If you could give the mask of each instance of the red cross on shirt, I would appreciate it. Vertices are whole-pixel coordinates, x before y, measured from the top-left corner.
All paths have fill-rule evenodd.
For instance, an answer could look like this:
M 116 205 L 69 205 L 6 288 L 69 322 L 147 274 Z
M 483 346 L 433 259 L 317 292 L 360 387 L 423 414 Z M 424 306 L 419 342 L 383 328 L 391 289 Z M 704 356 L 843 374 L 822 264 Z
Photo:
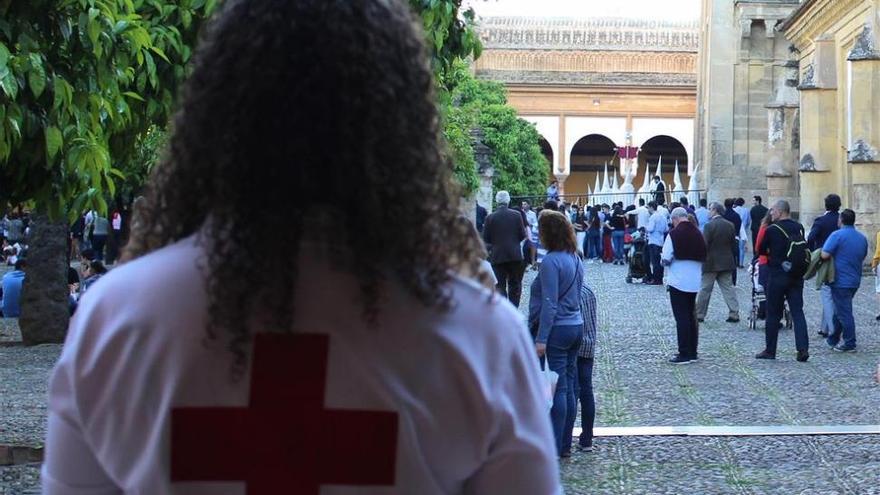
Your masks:
M 249 407 L 179 408 L 172 410 L 171 435 L 171 482 L 196 481 L 245 481 L 247 495 L 264 495 L 286 493 L 318 495 L 321 485 L 346 485 L 373 486 L 394 485 L 395 476 L 398 415 L 394 413 L 323 408 L 329 341 L 328 336 L 308 334 L 291 335 L 257 334 L 254 341 Z

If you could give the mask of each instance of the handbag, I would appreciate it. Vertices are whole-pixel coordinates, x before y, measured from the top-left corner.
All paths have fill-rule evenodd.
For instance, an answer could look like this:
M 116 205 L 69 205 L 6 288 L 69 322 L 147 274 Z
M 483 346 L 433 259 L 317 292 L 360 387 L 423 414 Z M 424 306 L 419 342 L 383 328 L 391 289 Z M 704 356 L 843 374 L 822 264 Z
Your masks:
M 546 361 L 546 359 L 542 359 L 539 363 L 539 368 L 542 380 L 542 389 L 547 405 L 548 410 L 552 409 L 556 387 L 558 383 L 559 374 L 549 369 L 549 365 Z

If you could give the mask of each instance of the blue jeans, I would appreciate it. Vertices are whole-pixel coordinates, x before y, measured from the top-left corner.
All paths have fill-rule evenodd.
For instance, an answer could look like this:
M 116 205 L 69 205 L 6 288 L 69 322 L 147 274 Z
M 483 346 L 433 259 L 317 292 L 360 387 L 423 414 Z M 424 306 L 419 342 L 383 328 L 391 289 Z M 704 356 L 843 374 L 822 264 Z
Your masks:
M 657 283 L 662 283 L 664 276 L 664 269 L 661 263 L 662 246 L 652 244 L 648 244 L 648 253 L 651 267 L 650 274 L 650 281 Z
M 588 232 L 587 239 L 589 250 L 588 258 L 596 259 L 600 259 L 602 257 L 602 253 L 601 236 L 598 230 L 590 230 Z
M 614 254 L 614 260 L 624 260 L 624 253 L 623 248 L 625 232 L 622 230 L 616 230 L 612 232 L 612 243 Z
M 593 429 L 595 421 L 595 400 L 593 391 L 592 378 L 594 363 L 593 358 L 587 358 L 577 357 L 577 384 L 576 395 L 580 402 L 581 408 L 581 419 L 582 431 L 579 438 L 579 442 L 580 446 L 585 447 L 592 446 L 593 438 Z M 565 430 L 568 434 L 563 440 L 563 451 L 571 450 L 572 436 L 576 413 L 568 416 L 568 423 Z
M 822 307 L 822 318 L 820 328 L 826 334 L 830 335 L 835 332 L 834 317 L 834 302 L 832 296 L 832 287 L 824 283 L 820 292 Z
M 745 254 L 745 250 L 746 240 L 742 238 L 738 242 L 738 266 L 744 266 Z
M 567 325 L 553 326 L 548 337 L 546 353 L 547 361 L 550 370 L 559 374 L 559 378 L 555 392 L 552 407 L 550 413 L 558 454 L 562 454 L 567 441 L 570 449 L 574 419 L 577 413 L 576 406 L 576 390 L 577 384 L 576 361 L 577 355 L 582 339 L 583 325 Z
M 831 294 L 833 299 L 834 313 L 834 331 L 828 335 L 827 344 L 834 346 L 840 342 L 842 335 L 844 348 L 856 348 L 855 324 L 852 305 L 853 298 L 859 288 L 839 288 L 831 287 Z

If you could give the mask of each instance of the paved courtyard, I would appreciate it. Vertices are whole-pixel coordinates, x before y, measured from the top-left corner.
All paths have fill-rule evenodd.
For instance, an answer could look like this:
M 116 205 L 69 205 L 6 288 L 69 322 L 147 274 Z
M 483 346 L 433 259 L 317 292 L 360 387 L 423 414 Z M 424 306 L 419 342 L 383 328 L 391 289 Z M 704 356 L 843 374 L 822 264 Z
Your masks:
M 763 349 L 763 331 L 748 331 L 747 322 L 751 287 L 743 271 L 740 275 L 741 324 L 726 324 L 727 309 L 719 293 L 714 294 L 706 323 L 701 325 L 699 363 L 686 366 L 672 366 L 665 362 L 676 351 L 675 326 L 664 287 L 625 284 L 625 267 L 587 264 L 586 281 L 598 295 L 599 343 L 595 375 L 598 426 L 741 425 L 880 425 L 880 388 L 872 379 L 880 354 L 880 327 L 874 320 L 877 309 L 872 279 L 865 279 L 855 305 L 859 352 L 852 354 L 833 353 L 816 334 L 820 310 L 818 292 L 809 287 L 805 290 L 806 310 L 811 338 L 811 360 L 806 363 L 796 363 L 792 331 L 781 332 L 777 361 L 756 361 L 753 355 Z M 880 494 L 880 435 L 854 435 L 850 436 L 719 437 L 639 437 L 597 438 L 595 454 L 575 454 L 563 467 L 563 475 L 569 494 Z M 527 273 L 526 284 L 536 275 Z M 527 285 L 522 307 L 527 305 Z
M 818 293 L 810 288 L 805 291 L 812 357 L 808 363 L 795 362 L 792 331 L 782 331 L 777 362 L 757 361 L 752 356 L 763 347 L 763 332 L 747 330 L 746 317 L 750 304 L 749 285 L 739 286 L 742 324 L 725 324 L 727 312 L 719 293 L 714 296 L 706 323 L 701 326 L 699 364 L 675 367 L 664 362 L 676 349 L 674 324 L 664 288 L 625 284 L 625 267 L 587 264 L 586 278 L 599 298 L 599 346 L 595 376 L 598 414 L 597 426 L 743 425 L 880 425 L 880 387 L 871 380 L 880 355 L 880 326 L 873 320 L 877 310 L 872 279 L 865 279 L 856 304 L 859 350 L 856 354 L 832 353 L 815 334 L 819 316 Z M 576 454 L 561 467 L 568 494 L 727 494 L 880 495 L 880 435 L 844 435 L 840 436 L 725 437 L 633 437 L 597 438 L 594 454 Z M 42 446 L 45 430 L 46 386 L 50 368 L 60 352 L 60 346 L 6 347 L 3 342 L 20 339 L 14 326 L 0 319 L 0 445 Z M 38 465 L 0 466 L 0 495 L 39 494 Z M 528 302 L 528 284 L 536 273 L 526 274 L 523 308 Z

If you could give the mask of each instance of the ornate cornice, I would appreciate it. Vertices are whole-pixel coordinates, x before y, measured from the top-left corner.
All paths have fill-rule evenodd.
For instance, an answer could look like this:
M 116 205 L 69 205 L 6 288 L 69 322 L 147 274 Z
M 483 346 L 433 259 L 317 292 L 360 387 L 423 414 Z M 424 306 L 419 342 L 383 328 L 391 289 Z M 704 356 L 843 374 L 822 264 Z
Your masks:
M 699 48 L 699 21 L 679 22 L 613 18 L 597 18 L 585 19 L 563 18 L 488 17 L 480 20 L 478 32 L 485 49 L 522 49 L 651 51 L 688 52 L 696 53 Z
M 476 70 L 550 72 L 591 72 L 630 73 L 697 74 L 697 54 L 673 52 L 607 52 L 552 50 L 487 50 L 475 63 Z
M 799 51 L 803 51 L 814 41 L 829 31 L 835 24 L 848 15 L 854 14 L 856 9 L 861 5 L 865 4 L 864 0 L 806 0 L 785 20 L 780 29 Z
M 517 71 L 494 70 L 478 69 L 476 73 L 477 77 L 507 84 L 527 84 L 568 86 L 577 85 L 604 86 L 641 86 L 664 87 L 687 87 L 696 88 L 697 80 L 696 74 L 654 73 L 612 73 L 590 72 L 538 71 L 521 70 Z
M 880 52 L 875 45 L 874 32 L 870 24 L 866 24 L 863 30 L 856 39 L 853 47 L 848 56 L 847 60 L 851 61 L 874 60 L 880 60 Z

